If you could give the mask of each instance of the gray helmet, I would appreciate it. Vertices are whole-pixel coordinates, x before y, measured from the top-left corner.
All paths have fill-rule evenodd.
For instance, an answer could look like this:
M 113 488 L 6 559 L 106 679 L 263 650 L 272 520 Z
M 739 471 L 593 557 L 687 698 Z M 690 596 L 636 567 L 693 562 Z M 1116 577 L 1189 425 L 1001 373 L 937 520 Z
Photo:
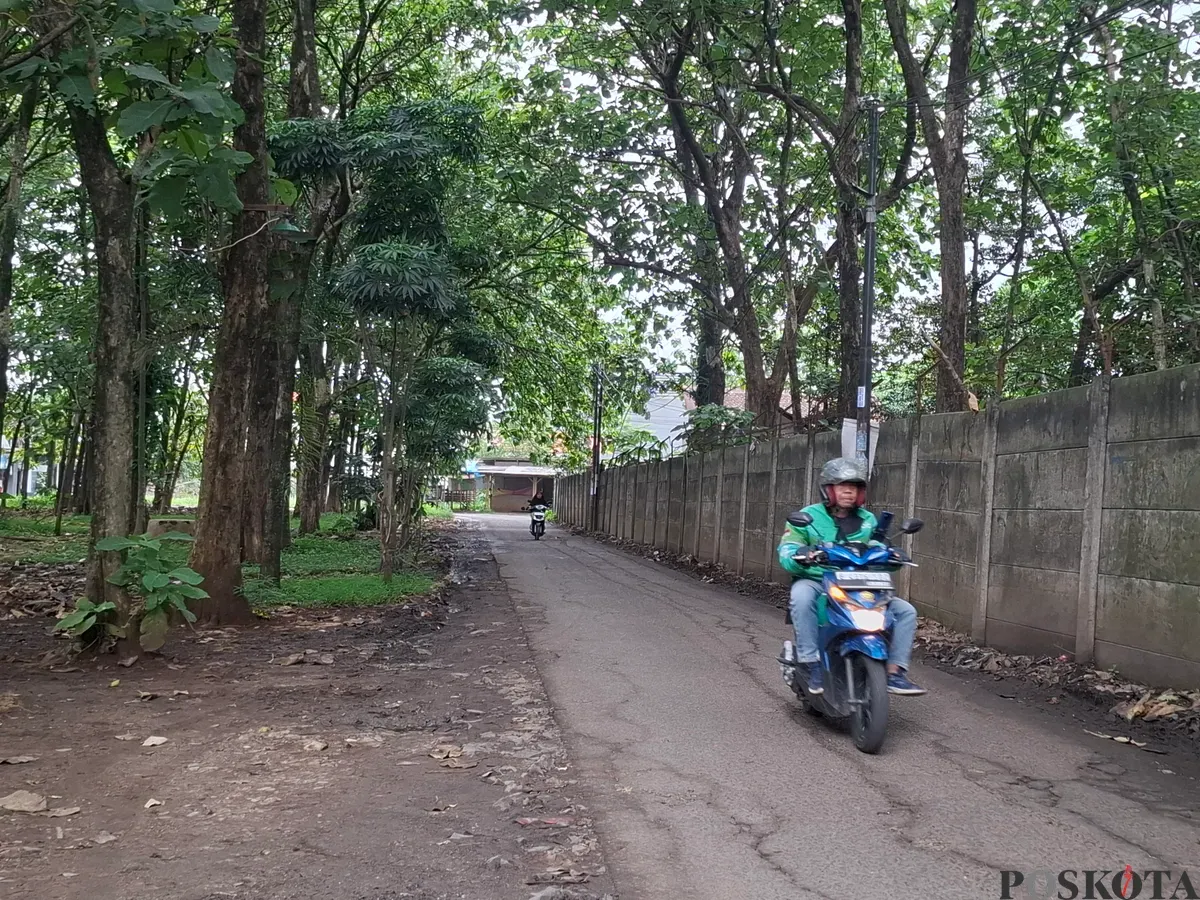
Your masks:
M 848 458 L 836 458 L 830 460 L 823 465 L 820 475 L 820 483 L 823 488 L 842 483 L 859 483 L 866 485 L 868 478 L 866 466 L 862 461 Z

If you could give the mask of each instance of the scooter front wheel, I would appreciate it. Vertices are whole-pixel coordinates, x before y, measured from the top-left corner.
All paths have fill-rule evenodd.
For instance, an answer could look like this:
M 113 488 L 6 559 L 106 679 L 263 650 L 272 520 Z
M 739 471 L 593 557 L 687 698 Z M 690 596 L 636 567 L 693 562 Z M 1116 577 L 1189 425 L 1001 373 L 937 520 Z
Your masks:
M 856 747 L 864 753 L 875 754 L 880 750 L 886 736 L 889 707 L 886 667 L 882 661 L 865 656 L 856 654 L 852 662 L 852 669 L 854 676 L 854 696 L 862 701 L 855 708 L 851 716 L 851 730 Z

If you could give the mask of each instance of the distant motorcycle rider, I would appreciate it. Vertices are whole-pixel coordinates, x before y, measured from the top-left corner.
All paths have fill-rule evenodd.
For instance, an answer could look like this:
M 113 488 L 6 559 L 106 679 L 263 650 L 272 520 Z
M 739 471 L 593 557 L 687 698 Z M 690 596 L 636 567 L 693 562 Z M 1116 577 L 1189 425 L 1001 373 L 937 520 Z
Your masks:
M 823 694 L 822 668 L 819 664 L 817 601 L 822 592 L 823 567 L 806 563 L 805 558 L 822 543 L 869 542 L 877 525 L 876 517 L 865 508 L 867 473 L 865 464 L 854 459 L 836 458 L 822 466 L 820 478 L 823 500 L 804 509 L 813 519 L 812 524 L 801 528 L 788 523 L 778 547 L 778 558 L 781 566 L 794 577 L 789 604 L 795 634 L 794 661 L 806 668 L 808 689 L 811 694 Z M 888 604 L 895 620 L 890 646 L 888 668 L 888 691 L 895 694 L 919 695 L 927 692 L 908 678 L 907 672 L 917 625 L 916 609 L 906 600 L 895 597 Z

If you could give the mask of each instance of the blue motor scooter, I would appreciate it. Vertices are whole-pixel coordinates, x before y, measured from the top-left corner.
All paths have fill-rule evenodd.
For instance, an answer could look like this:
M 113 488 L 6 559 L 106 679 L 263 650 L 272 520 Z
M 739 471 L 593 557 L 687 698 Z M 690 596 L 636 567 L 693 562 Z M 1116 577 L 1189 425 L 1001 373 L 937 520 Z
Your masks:
M 879 752 L 886 735 L 889 701 L 886 666 L 895 619 L 888 606 L 895 593 L 892 573 L 904 567 L 916 565 L 907 554 L 892 545 L 887 534 L 894 516 L 884 511 L 872 536 L 873 545 L 861 542 L 827 543 L 795 558 L 804 565 L 824 566 L 823 591 L 818 600 L 818 644 L 823 675 L 823 694 L 809 694 L 803 668 L 792 659 L 779 658 L 785 679 L 809 711 L 849 723 L 857 749 L 870 755 Z M 812 524 L 812 516 L 800 510 L 788 517 L 788 523 L 801 528 Z M 923 521 L 914 518 L 904 521 L 900 532 L 913 535 L 922 529 Z M 793 622 L 789 611 L 786 622 Z

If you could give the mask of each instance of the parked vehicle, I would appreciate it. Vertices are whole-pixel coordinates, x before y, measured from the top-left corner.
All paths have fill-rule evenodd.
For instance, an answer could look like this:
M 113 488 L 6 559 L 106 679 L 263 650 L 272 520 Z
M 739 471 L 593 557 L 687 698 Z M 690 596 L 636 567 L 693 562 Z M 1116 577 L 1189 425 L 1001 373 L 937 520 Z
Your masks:
M 894 620 L 888 604 L 895 595 L 893 572 L 915 564 L 907 554 L 892 545 L 888 533 L 893 515 L 883 512 L 871 542 L 828 543 L 795 558 L 806 565 L 817 565 L 827 568 L 818 602 L 818 643 L 824 690 L 818 695 L 809 694 L 803 667 L 795 663 L 790 641 L 780 662 L 786 681 L 810 711 L 838 721 L 848 721 L 857 749 L 868 754 L 878 753 L 886 736 L 889 702 L 886 669 Z M 788 521 L 796 527 L 806 527 L 814 521 L 808 513 L 800 511 L 789 516 Z M 924 526 L 920 519 L 909 519 L 902 524 L 901 533 L 914 534 Z M 791 624 L 790 611 L 785 621 Z

